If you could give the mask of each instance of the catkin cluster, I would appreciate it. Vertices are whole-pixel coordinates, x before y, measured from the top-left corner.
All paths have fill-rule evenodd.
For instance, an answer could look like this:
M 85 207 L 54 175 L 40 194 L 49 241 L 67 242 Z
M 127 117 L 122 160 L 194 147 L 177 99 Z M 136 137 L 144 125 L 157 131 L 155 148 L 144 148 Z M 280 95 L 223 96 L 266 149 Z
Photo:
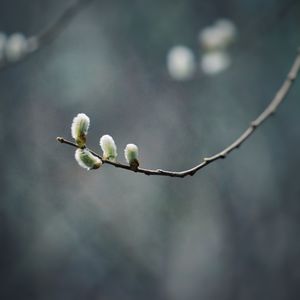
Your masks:
M 90 120 L 88 116 L 83 113 L 79 113 L 73 120 L 71 128 L 71 134 L 79 148 L 75 152 L 75 158 L 79 165 L 87 170 L 96 169 L 100 168 L 105 161 L 116 162 L 117 156 L 117 147 L 112 137 L 108 134 L 104 135 L 100 138 L 99 144 L 101 148 L 103 153 L 102 158 L 96 156 L 92 153 L 86 148 L 87 135 L 90 124 Z M 138 155 L 138 147 L 134 144 L 129 144 L 125 147 L 124 152 L 125 158 L 127 162 L 133 170 L 137 170 L 139 166 Z
M 237 29 L 235 25 L 231 20 L 225 19 L 219 19 L 213 24 L 202 29 L 199 34 L 200 56 L 199 67 L 203 74 L 212 76 L 221 73 L 229 67 L 231 63 L 231 57 L 228 52 L 237 35 Z M 170 76 L 173 80 L 182 81 L 193 79 L 197 71 L 197 59 L 192 49 L 184 45 L 176 45 L 171 48 L 168 53 L 166 58 L 167 68 Z
M 27 38 L 21 33 L 14 33 L 10 35 L 6 35 L 4 32 L 0 32 L 0 63 L 7 62 L 15 62 L 21 59 L 29 53 L 35 51 L 38 47 L 38 42 L 36 38 L 34 37 Z

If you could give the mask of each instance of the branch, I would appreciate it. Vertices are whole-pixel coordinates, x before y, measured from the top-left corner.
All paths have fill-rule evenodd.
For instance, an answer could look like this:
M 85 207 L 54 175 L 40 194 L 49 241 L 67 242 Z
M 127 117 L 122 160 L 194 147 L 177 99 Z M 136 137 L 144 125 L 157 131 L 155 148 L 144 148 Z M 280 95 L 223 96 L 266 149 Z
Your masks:
M 154 170 L 141 168 L 134 170 L 128 165 L 123 164 L 118 162 L 112 162 L 104 159 L 100 155 L 93 151 L 89 150 L 92 154 L 101 159 L 103 163 L 111 165 L 115 167 L 124 169 L 138 173 L 141 173 L 147 175 L 153 175 L 184 178 L 189 175 L 192 176 L 198 171 L 213 162 L 220 159 L 224 159 L 229 153 L 238 148 L 251 136 L 256 129 L 266 121 L 269 117 L 273 115 L 278 107 L 283 101 L 286 97 L 292 86 L 298 74 L 300 67 L 300 49 L 299 47 L 297 55 L 293 64 L 285 80 L 269 104 L 265 109 L 256 119 L 251 122 L 249 127 L 230 145 L 220 152 L 212 156 L 203 159 L 203 161 L 199 164 L 190 169 L 182 171 L 170 171 L 158 169 Z M 80 148 L 78 145 L 65 139 L 61 137 L 57 137 L 58 142 L 67 144 L 76 148 Z
M 0 71 L 1 71 L 11 66 L 21 62 L 25 60 L 30 56 L 43 48 L 57 38 L 59 35 L 67 26 L 75 16 L 91 2 L 94 0 L 77 0 L 64 10 L 60 16 L 46 29 L 41 33 L 27 38 L 28 48 L 27 52 L 22 56 L 19 60 L 13 61 L 4 60 L 0 62 Z

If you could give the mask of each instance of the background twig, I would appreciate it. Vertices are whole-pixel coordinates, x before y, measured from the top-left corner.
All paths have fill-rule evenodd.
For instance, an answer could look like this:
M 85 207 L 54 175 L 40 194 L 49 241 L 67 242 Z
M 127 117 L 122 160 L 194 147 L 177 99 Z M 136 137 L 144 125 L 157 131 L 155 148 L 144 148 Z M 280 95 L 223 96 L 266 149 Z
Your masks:
M 39 34 L 28 37 L 27 41 L 28 43 L 28 51 L 18 60 L 14 61 L 4 60 L 0 62 L 0 71 L 1 71 L 11 66 L 21 62 L 28 58 L 33 54 L 40 50 L 45 46 L 50 43 L 58 37 L 60 33 L 64 30 L 74 17 L 84 8 L 94 0 L 77 0 L 65 9 L 59 17 L 46 29 Z

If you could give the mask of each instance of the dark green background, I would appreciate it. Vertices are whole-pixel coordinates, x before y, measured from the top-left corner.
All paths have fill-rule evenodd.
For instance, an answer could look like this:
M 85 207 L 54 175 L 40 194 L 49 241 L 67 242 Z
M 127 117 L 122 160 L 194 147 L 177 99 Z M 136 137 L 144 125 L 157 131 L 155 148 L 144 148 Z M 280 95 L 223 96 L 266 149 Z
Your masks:
M 74 300 L 79 299 L 134 299 L 207 300 L 300 299 L 300 258 L 299 111 L 300 79 L 276 114 L 265 124 L 237 151 L 224 160 L 216 162 L 190 178 L 177 179 L 139 175 L 105 166 L 97 171 L 87 172 L 79 167 L 74 159 L 74 149 L 57 143 L 56 136 L 70 137 L 71 120 L 78 112 L 85 112 L 91 119 L 88 145 L 99 152 L 98 139 L 107 132 L 114 137 L 121 161 L 126 143 L 136 143 L 140 149 L 141 166 L 177 170 L 189 168 L 206 156 L 216 153 L 233 141 L 264 108 L 274 95 L 287 73 L 300 43 L 300 2 L 283 0 L 195 1 L 104 1 L 96 0 L 76 17 L 63 33 L 52 44 L 27 60 L 0 73 L 0 141 L 1 145 L 0 258 L 0 299 Z M 238 29 L 238 39 L 231 50 L 233 65 L 225 72 L 212 78 L 199 74 L 190 82 L 175 82 L 169 78 L 165 63 L 167 52 L 173 45 L 182 44 L 192 47 L 198 58 L 200 54 L 197 36 L 201 29 L 224 16 L 234 21 Z M 0 4 L 0 30 L 9 33 L 21 31 L 27 35 L 38 33 L 55 19 L 71 1 L 36 0 L 32 1 L 2 0 Z

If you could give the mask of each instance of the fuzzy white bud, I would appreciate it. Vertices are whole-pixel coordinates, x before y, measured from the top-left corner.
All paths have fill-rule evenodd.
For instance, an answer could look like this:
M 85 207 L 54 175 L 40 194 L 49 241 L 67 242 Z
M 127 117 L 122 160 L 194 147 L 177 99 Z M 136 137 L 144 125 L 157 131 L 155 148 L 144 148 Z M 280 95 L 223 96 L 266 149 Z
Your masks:
M 86 137 L 90 123 L 90 119 L 89 118 L 86 114 L 82 113 L 79 113 L 73 120 L 71 128 L 71 132 L 72 136 L 75 140 L 77 144 L 81 147 L 85 146 L 86 141 Z
M 216 27 L 223 32 L 223 34 L 224 40 L 225 40 L 229 43 L 234 41 L 237 35 L 237 29 L 235 25 L 231 20 L 225 19 L 219 19 L 215 24 Z
M 107 160 L 114 161 L 116 160 L 117 154 L 117 148 L 115 143 L 113 139 L 110 135 L 104 135 L 100 138 L 100 142 L 99 143 L 101 148 L 103 152 L 103 158 Z
M 230 57 L 226 52 L 220 51 L 212 51 L 214 52 L 209 52 L 203 55 L 201 59 L 200 66 L 203 72 L 204 73 L 208 75 L 216 75 L 227 69 L 230 65 L 231 61 Z
M 193 53 L 188 47 L 184 46 L 176 46 L 172 48 L 171 48 L 167 56 L 167 65 L 168 71 L 171 77 L 176 80 L 181 80 L 181 81 L 190 79 L 192 78 L 194 74 L 196 69 L 195 58 Z
M 91 152 L 86 149 L 82 149 L 78 148 L 75 153 L 75 158 L 79 165 L 83 168 L 87 169 L 88 170 L 101 168 L 102 162 L 98 157 L 94 156 Z
M 218 28 L 214 26 L 210 26 L 203 29 L 199 35 L 199 40 L 203 48 L 207 50 L 213 50 L 222 48 L 225 46 L 224 41 L 224 39 L 222 33 Z
M 27 42 L 26 38 L 23 34 L 19 33 L 15 33 L 8 37 L 8 38 L 5 45 L 5 51 L 6 59 L 13 62 L 17 61 L 23 57 L 23 56 L 27 51 Z
M 199 35 L 199 41 L 204 49 L 210 51 L 224 49 L 230 45 L 234 40 L 236 36 L 237 31 L 235 25 L 230 20 L 224 19 L 219 19 L 214 25 L 210 26 L 207 27 L 202 30 Z
M 125 158 L 128 163 L 131 167 L 131 168 L 135 170 L 137 169 L 139 165 L 138 156 L 138 147 L 134 144 L 127 144 L 124 150 L 124 152 Z

